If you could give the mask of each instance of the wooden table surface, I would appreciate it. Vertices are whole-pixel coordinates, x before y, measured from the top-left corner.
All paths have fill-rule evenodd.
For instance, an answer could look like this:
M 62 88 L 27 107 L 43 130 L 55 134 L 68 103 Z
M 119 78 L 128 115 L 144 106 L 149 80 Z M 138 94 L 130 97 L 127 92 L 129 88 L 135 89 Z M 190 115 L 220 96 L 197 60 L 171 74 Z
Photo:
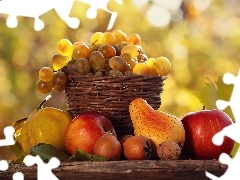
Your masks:
M 53 170 L 53 172 L 58 179 L 63 180 L 92 180 L 96 179 L 103 180 L 125 180 L 152 179 L 181 180 L 201 180 L 208 179 L 205 174 L 205 170 L 213 174 L 218 177 L 225 173 L 227 166 L 217 161 L 213 160 L 185 160 L 165 161 L 155 160 L 133 161 L 121 161 L 99 162 L 80 161 L 78 162 L 62 162 L 59 167 Z M 12 180 L 12 175 L 16 172 L 23 172 L 25 180 L 37 180 L 37 166 L 28 167 L 23 164 L 13 164 L 15 165 L 10 165 L 8 171 L 0 171 L 0 180 Z

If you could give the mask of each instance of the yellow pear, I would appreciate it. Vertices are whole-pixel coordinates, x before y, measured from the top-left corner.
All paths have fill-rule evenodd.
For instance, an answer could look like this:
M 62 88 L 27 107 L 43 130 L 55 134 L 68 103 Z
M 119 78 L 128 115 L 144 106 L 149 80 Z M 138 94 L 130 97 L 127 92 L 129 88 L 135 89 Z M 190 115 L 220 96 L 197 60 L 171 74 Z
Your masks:
M 134 134 L 138 136 L 144 136 L 152 140 L 155 146 L 155 148 L 160 144 L 163 142 L 168 141 L 172 141 L 177 143 L 182 149 L 185 139 L 185 131 L 182 123 L 180 119 L 179 119 L 175 116 L 159 110 L 154 110 L 147 102 L 147 101 L 141 98 L 137 98 L 133 100 L 132 101 L 129 106 L 130 117 L 132 121 L 134 129 Z
M 43 143 L 50 144 L 61 150 L 66 150 L 65 145 L 64 137 L 65 131 L 67 127 L 72 119 L 72 117 L 66 112 L 56 108 L 50 107 L 48 107 L 42 108 L 43 103 L 48 99 L 45 99 L 39 106 L 38 108 L 33 111 L 33 112 L 28 118 L 22 125 L 20 130 L 16 131 L 19 134 L 15 134 L 15 138 L 17 136 L 16 140 L 21 146 L 23 150 L 27 153 L 29 153 L 29 148 L 30 148 L 40 143 Z

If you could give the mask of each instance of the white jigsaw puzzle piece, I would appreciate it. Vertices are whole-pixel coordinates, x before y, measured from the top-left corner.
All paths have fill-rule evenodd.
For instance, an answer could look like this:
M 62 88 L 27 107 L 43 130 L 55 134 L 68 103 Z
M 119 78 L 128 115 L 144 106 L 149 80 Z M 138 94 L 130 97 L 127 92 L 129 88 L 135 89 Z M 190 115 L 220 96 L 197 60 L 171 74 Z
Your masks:
M 51 158 L 49 162 L 48 163 L 44 163 L 40 157 L 38 155 L 36 156 L 27 155 L 24 159 L 24 164 L 27 166 L 33 166 L 31 165 L 37 164 L 38 168 L 37 173 L 37 179 L 40 180 L 58 180 L 58 178 L 53 174 L 52 169 L 57 168 L 60 164 L 60 163 L 59 159 L 55 158 L 56 157 Z
M 23 173 L 19 172 L 17 172 L 13 174 L 13 180 L 24 180 L 24 176 Z
M 118 14 L 117 12 L 111 11 L 107 7 L 110 0 L 97 0 L 99 1 L 93 0 L 0 0 L 0 14 L 7 14 L 9 15 L 6 22 L 7 26 L 11 28 L 15 28 L 18 24 L 17 16 L 20 16 L 34 18 L 34 28 L 37 32 L 43 29 L 45 25 L 43 21 L 39 17 L 49 11 L 55 9 L 61 19 L 66 22 L 68 26 L 74 29 L 78 28 L 80 24 L 79 18 L 69 17 L 70 13 L 75 1 L 82 2 L 91 5 L 87 12 L 87 17 L 91 19 L 96 18 L 98 9 L 101 9 L 111 14 L 111 17 L 107 29 L 108 30 L 112 28 Z M 120 5 L 123 3 L 122 0 L 114 0 Z
M 237 77 L 229 73 L 224 74 L 223 78 L 223 82 L 226 84 L 234 84 L 234 87 L 229 101 L 219 100 L 216 101 L 216 105 L 218 109 L 223 110 L 228 106 L 231 108 L 236 122 L 224 128 L 219 132 L 214 135 L 212 139 L 213 143 L 219 146 L 223 143 L 224 139 L 225 136 L 230 138 L 235 141 L 235 142 L 240 143 L 240 112 L 239 110 L 240 98 L 239 94 L 240 90 L 240 68 Z M 207 177 L 213 180 L 227 180 L 231 179 L 234 180 L 238 180 L 240 176 L 240 170 L 239 172 L 240 162 L 240 148 L 238 148 L 237 152 L 233 158 L 231 158 L 228 154 L 224 153 L 220 154 L 219 161 L 224 164 L 228 165 L 228 168 L 226 172 L 220 177 L 218 177 L 206 171 L 205 173 Z
M 79 26 L 80 22 L 77 18 L 73 18 L 69 17 L 70 12 L 72 8 L 73 4 L 75 0 L 1 0 L 0 3 L 0 14 L 8 14 L 9 16 L 6 22 L 7 26 L 11 28 L 15 28 L 18 24 L 17 16 L 29 17 L 34 18 L 34 29 L 37 31 L 42 30 L 44 27 L 44 23 L 43 21 L 39 19 L 39 17 L 47 12 L 52 9 L 55 9 L 61 19 L 65 21 L 70 27 L 75 29 Z
M 8 168 L 8 162 L 5 160 L 0 160 L 0 171 L 6 171 Z
M 224 83 L 227 84 L 234 84 L 234 88 L 233 89 L 232 94 L 229 101 L 219 100 L 216 101 L 216 105 L 218 109 L 223 110 L 228 106 L 230 106 L 232 110 L 235 120 L 235 121 L 239 120 L 240 122 L 240 112 L 239 108 L 240 100 L 240 94 L 239 96 L 240 90 L 240 70 L 239 68 L 238 76 L 236 77 L 233 75 L 229 73 L 224 74 L 223 79 Z
M 111 16 L 107 29 L 108 30 L 112 29 L 113 26 L 118 14 L 117 12 L 110 11 L 107 6 L 108 6 L 109 0 L 96 0 L 98 1 L 94 0 L 77 0 L 77 1 L 85 3 L 90 5 L 91 7 L 87 10 L 86 15 L 89 19 L 95 19 L 97 15 L 97 10 L 100 9 L 101 9 L 111 14 Z M 122 5 L 122 0 L 113 0 L 115 1 L 120 5 Z
M 13 139 L 14 135 L 13 137 L 15 131 L 13 127 L 12 126 L 8 126 L 4 128 L 4 131 L 5 139 L 0 139 L 0 147 L 3 146 L 9 146 L 15 144 L 14 137 Z

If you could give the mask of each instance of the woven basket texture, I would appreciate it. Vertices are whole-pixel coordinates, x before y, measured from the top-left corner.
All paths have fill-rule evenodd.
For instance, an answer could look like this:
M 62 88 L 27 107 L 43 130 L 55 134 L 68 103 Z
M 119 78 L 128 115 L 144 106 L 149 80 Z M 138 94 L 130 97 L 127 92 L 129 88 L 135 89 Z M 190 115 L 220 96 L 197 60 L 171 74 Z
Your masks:
M 129 105 L 132 100 L 136 98 L 140 97 L 144 99 L 155 109 L 159 108 L 161 104 L 161 99 L 160 95 L 163 90 L 163 81 L 167 78 L 159 76 L 145 76 L 139 75 L 127 77 L 114 77 L 104 76 L 100 77 L 96 76 L 85 76 L 77 74 L 68 74 L 68 79 L 67 84 L 65 90 L 67 100 L 68 112 L 74 117 L 84 112 L 91 111 L 97 111 L 103 114 L 108 117 L 115 129 L 118 136 L 122 136 L 130 134 L 133 134 L 133 127 L 132 122 L 130 118 L 129 111 Z

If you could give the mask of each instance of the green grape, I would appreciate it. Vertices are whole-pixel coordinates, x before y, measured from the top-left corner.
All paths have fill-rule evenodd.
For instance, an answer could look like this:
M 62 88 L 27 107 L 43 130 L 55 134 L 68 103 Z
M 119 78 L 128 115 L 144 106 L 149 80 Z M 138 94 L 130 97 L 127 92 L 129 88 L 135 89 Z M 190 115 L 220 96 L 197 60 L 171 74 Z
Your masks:
M 75 62 L 78 60 L 72 60 L 68 62 L 67 65 L 67 69 L 71 70 L 75 70 Z
M 93 46 L 93 50 L 91 51 L 98 51 L 98 50 L 101 45 L 99 44 L 100 45 L 95 45 Z
M 90 72 L 91 68 L 90 62 L 86 59 L 85 58 L 82 58 L 78 59 L 75 63 L 75 71 L 82 75 L 85 75 Z
M 120 55 L 128 64 L 130 60 L 131 62 L 131 55 L 129 53 L 125 53 Z
M 90 54 L 90 51 L 88 46 L 84 44 L 81 44 L 76 47 L 75 48 L 72 53 L 72 58 L 76 60 L 80 59 L 81 58 L 88 58 Z
M 105 32 L 101 34 L 98 39 L 98 43 L 102 45 L 105 44 L 111 45 L 115 44 L 116 40 L 114 35 L 110 32 Z
M 128 53 L 131 55 L 131 58 L 135 58 L 136 57 L 140 54 L 140 50 L 138 46 L 134 45 L 128 45 L 122 48 L 124 49 L 121 50 L 121 54 Z
M 132 71 L 134 74 L 139 75 L 149 75 L 150 73 L 150 71 L 146 63 L 139 63 L 135 65 Z
M 52 68 L 48 67 L 44 67 L 40 69 L 39 72 L 39 79 L 45 82 L 47 82 L 51 80 L 52 80 L 53 76 L 53 72 Z
M 105 59 L 102 53 L 98 51 L 93 51 L 90 55 L 89 60 L 91 67 L 95 70 L 102 70 L 104 68 L 105 64 Z
M 53 87 L 53 81 L 51 80 L 47 82 L 45 82 L 41 80 L 40 79 L 37 83 L 37 88 L 38 92 L 43 93 L 41 94 L 46 94 L 51 92 Z
M 95 32 L 95 34 L 94 32 L 90 38 L 90 43 L 94 45 L 99 44 L 98 41 L 98 40 L 100 36 L 100 35 L 104 34 L 101 32 Z
M 131 45 L 140 45 L 141 43 L 141 38 L 139 34 L 131 34 L 131 35 L 127 37 L 127 43 Z
M 149 75 L 153 75 L 157 76 L 158 74 L 156 70 L 155 71 L 155 67 L 156 59 L 154 58 L 149 58 L 146 62 L 147 65 L 149 69 Z
M 96 71 L 95 74 L 97 76 L 103 76 L 104 75 L 102 71 Z
M 125 60 L 120 56 L 116 56 L 112 57 L 109 61 L 109 66 L 114 70 L 118 70 L 122 72 L 125 72 L 127 68 L 127 64 Z
M 62 54 L 57 54 L 53 56 L 52 59 L 53 70 L 56 71 L 60 69 L 66 65 L 66 57 L 61 55 Z
M 158 75 L 163 76 L 164 76 L 168 75 L 171 69 L 171 63 L 168 59 L 168 58 L 162 56 L 157 58 L 156 59 L 155 65 L 154 67 Z
M 101 45 L 98 49 L 98 51 L 102 53 L 105 59 L 106 58 L 110 58 L 116 55 L 116 49 L 111 45 L 106 45 L 108 44 L 104 45 Z
M 129 71 L 127 71 L 123 74 L 127 77 L 129 77 L 134 76 L 134 72 L 133 74 L 131 70 Z
M 58 42 L 57 47 L 57 49 L 60 54 L 64 56 L 68 56 L 71 55 L 72 51 L 72 43 L 67 39 L 62 39 Z
M 122 72 L 118 70 L 111 70 L 110 72 L 109 70 L 108 76 L 115 77 L 123 77 L 124 76 Z
M 94 50 L 94 45 L 90 44 L 87 44 L 87 45 L 89 49 L 90 53 Z
M 127 42 L 121 42 L 118 46 L 120 50 L 121 51 L 124 47 L 128 45 Z
M 61 71 L 56 71 L 58 72 L 54 73 L 53 78 L 53 86 L 54 90 L 58 91 L 59 92 L 64 91 L 67 81 L 67 77 L 65 73 Z

